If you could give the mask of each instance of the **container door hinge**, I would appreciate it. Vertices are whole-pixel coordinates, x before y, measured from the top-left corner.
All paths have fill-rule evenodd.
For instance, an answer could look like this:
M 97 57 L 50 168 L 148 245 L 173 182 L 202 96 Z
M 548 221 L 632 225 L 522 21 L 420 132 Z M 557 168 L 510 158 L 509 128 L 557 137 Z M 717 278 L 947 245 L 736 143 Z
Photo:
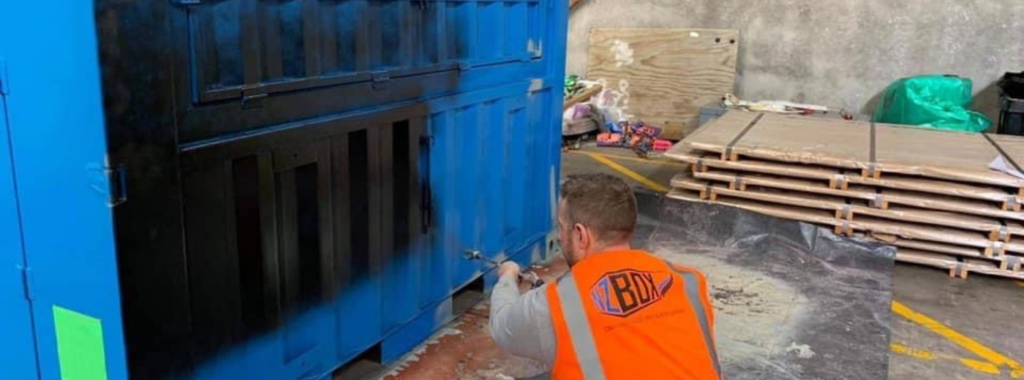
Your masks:
M 21 279 L 22 277 L 24 295 L 25 299 L 29 301 L 33 301 L 32 284 L 32 268 L 20 265 L 17 266 L 17 267 L 21 273 Z
M 125 165 L 119 165 L 114 168 L 106 168 L 106 171 L 111 188 L 110 197 L 108 203 L 111 208 L 122 204 L 126 202 L 128 198 L 127 191 L 127 177 Z
M 125 165 L 119 165 L 115 167 L 105 166 L 94 164 L 89 167 L 91 187 L 97 192 L 106 196 L 109 207 L 114 207 L 122 204 L 127 201 L 127 177 Z

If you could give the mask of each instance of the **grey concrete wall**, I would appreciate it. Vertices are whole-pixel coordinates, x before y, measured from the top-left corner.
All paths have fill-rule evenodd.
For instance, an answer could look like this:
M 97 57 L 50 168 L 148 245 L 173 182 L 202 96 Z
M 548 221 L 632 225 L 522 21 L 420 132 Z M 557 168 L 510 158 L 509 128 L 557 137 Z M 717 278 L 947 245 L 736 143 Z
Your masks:
M 855 112 L 872 113 L 884 88 L 895 79 L 918 74 L 954 74 L 974 79 L 975 108 L 995 118 L 998 111 L 998 93 L 995 83 L 1005 71 L 1024 71 L 1024 0 L 585 0 L 571 13 L 569 33 L 568 72 L 580 74 L 586 73 L 589 32 L 590 28 L 637 27 L 664 28 L 714 28 L 737 29 L 741 31 L 736 94 L 748 100 L 780 99 L 842 107 Z

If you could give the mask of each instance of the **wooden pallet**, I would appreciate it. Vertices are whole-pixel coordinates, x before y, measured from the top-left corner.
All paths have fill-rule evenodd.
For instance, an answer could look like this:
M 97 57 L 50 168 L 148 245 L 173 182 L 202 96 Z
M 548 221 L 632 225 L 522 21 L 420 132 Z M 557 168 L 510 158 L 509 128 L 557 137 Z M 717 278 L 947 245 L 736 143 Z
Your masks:
M 887 190 L 883 191 L 855 188 L 844 190 L 827 188 L 823 184 L 807 183 L 797 180 L 761 175 L 741 175 L 730 172 L 711 170 L 677 177 L 679 181 L 690 179 L 726 184 L 729 190 L 744 191 L 755 187 L 759 200 L 771 202 L 833 210 L 837 211 L 837 216 L 852 220 L 855 214 L 964 229 L 989 233 L 990 239 L 1009 242 L 1012 236 L 1024 236 L 1024 223 L 989 215 L 981 216 L 950 212 L 957 211 L 993 210 L 989 208 L 972 206 L 964 201 L 955 199 L 944 201 L 916 195 L 912 193 Z M 1023 218 L 1024 214 L 1012 214 Z
M 997 265 L 1000 269 L 1015 272 L 1020 272 L 1024 261 L 1024 257 L 1017 255 L 1005 255 L 1000 257 L 988 256 L 984 256 L 984 251 L 974 248 L 922 241 L 909 240 L 890 235 L 871 233 L 866 236 L 897 247 L 900 249 L 905 249 L 932 252 L 959 257 L 985 260 Z
M 738 172 L 776 175 L 781 177 L 820 181 L 827 184 L 830 189 L 847 189 L 852 185 L 857 185 L 917 192 L 923 195 L 932 194 L 971 200 L 990 201 L 1002 210 L 1021 211 L 1024 201 L 1018 195 L 1001 188 L 989 186 L 968 184 L 902 175 L 890 175 L 882 178 L 864 177 L 860 171 L 811 165 L 766 161 L 741 157 L 736 161 L 725 161 L 712 154 L 689 150 L 680 143 L 665 153 L 668 157 L 690 164 L 694 172 L 704 172 L 711 168 L 715 168 Z
M 939 252 L 908 248 L 901 248 L 897 245 L 898 249 L 895 261 L 930 266 L 950 270 L 950 276 L 962 278 L 967 278 L 969 273 L 976 273 L 1005 278 L 1020 280 L 1024 279 L 1024 271 L 1008 269 L 999 262 L 993 262 L 990 257 L 980 258 L 960 258 Z M 713 202 L 709 197 L 702 199 L 701 193 L 686 189 L 675 188 L 669 192 L 668 197 L 685 201 L 718 203 L 727 205 L 782 218 L 826 226 L 831 226 L 834 221 L 827 213 L 815 213 L 791 208 L 760 204 L 753 202 L 718 197 Z M 929 247 L 948 246 L 943 244 L 923 241 Z M 919 241 L 901 236 L 901 241 Z M 852 228 L 864 227 L 850 224 Z
M 782 218 L 807 222 L 833 227 L 837 233 L 851 235 L 856 232 L 871 232 L 898 236 L 905 239 L 927 241 L 982 249 L 985 256 L 1001 257 L 1010 252 L 1024 255 L 1024 243 L 996 241 L 990 240 L 987 234 L 937 226 L 925 226 L 873 217 L 863 217 L 851 220 L 837 218 L 834 211 L 813 208 L 805 204 L 780 204 L 758 199 L 751 199 L 754 193 L 735 190 L 713 184 L 679 180 L 677 175 L 670 197 L 683 197 L 688 194 L 691 198 L 729 205 Z
M 742 182 L 749 183 L 756 180 L 761 181 L 763 186 L 776 186 L 784 189 L 870 200 L 878 199 L 883 203 L 897 203 L 917 207 L 956 212 L 1002 219 L 1020 220 L 1024 222 L 1024 214 L 1012 209 L 1019 208 L 1020 202 L 1016 195 L 1011 195 L 998 204 L 974 200 L 969 197 L 946 195 L 916 191 L 901 190 L 891 187 L 884 188 L 856 185 L 834 179 L 828 182 L 814 180 L 821 178 L 808 179 L 808 175 L 799 175 L 794 171 L 773 170 L 774 163 L 764 166 L 757 164 L 756 168 L 748 162 L 739 162 L 721 161 L 716 159 L 693 162 L 684 159 L 683 162 L 691 162 L 693 171 L 699 176 L 708 176 L 712 168 L 720 168 L 742 178 Z M 953 191 L 957 191 L 954 182 L 948 187 Z M 772 178 L 769 184 L 764 182 Z M 677 159 L 681 156 L 672 156 Z
M 716 153 L 725 161 L 736 161 L 742 156 L 771 161 L 817 165 L 861 171 L 863 177 L 879 179 L 885 174 L 911 175 L 948 181 L 997 186 L 1009 189 L 1018 196 L 1024 196 L 1024 179 L 991 170 L 987 167 L 996 158 L 1002 156 L 1004 160 L 1014 165 L 1024 157 L 1024 138 L 930 130 L 892 125 L 797 116 L 730 111 L 714 122 L 708 124 L 692 134 L 680 144 L 683 148 Z
M 962 278 L 966 279 L 970 273 L 977 273 L 986 275 L 1019 280 L 1024 280 L 1024 272 L 1016 272 L 1004 270 L 998 266 L 988 261 L 973 259 L 965 259 L 934 252 L 911 249 L 901 249 L 896 252 L 896 261 L 906 263 L 928 266 L 948 270 L 950 277 Z

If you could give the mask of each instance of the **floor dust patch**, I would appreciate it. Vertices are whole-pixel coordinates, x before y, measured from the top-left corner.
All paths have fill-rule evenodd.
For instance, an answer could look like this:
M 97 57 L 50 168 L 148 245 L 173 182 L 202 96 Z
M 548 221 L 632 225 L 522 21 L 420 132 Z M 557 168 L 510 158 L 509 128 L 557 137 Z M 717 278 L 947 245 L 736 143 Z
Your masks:
M 678 265 L 699 268 L 707 277 L 712 304 L 715 311 L 715 332 L 720 357 L 723 363 L 764 360 L 772 353 L 774 347 L 784 347 L 792 338 L 792 333 L 809 310 L 814 310 L 808 299 L 796 289 L 782 281 L 770 277 L 759 272 L 732 265 L 714 258 L 698 255 L 678 254 L 680 247 L 657 246 L 651 248 L 652 253 Z

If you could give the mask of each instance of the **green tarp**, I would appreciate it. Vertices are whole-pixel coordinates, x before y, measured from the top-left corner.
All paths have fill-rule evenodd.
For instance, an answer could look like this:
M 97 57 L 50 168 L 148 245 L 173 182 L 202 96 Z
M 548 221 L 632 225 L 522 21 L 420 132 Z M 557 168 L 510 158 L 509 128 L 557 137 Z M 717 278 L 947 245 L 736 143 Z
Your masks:
M 972 102 L 972 80 L 953 76 L 928 75 L 900 79 L 887 88 L 873 118 L 874 122 L 910 125 L 926 128 L 972 132 L 984 132 L 992 125 L 991 120 L 983 114 L 968 110 Z

